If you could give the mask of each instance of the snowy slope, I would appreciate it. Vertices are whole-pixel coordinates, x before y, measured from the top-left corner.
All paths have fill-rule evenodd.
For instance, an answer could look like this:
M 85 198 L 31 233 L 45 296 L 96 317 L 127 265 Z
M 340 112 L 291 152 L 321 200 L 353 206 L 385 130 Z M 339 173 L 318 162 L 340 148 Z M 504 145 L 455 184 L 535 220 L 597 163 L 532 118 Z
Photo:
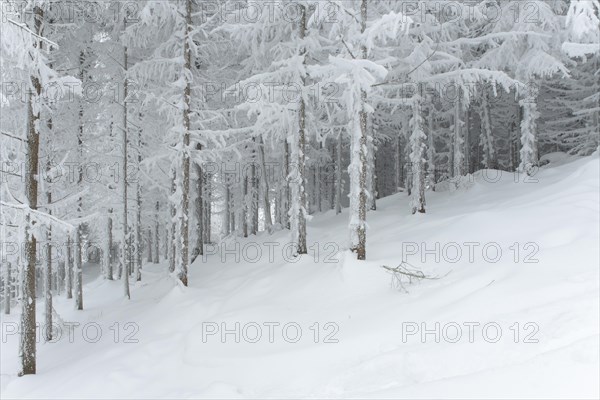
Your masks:
M 549 163 L 529 183 L 524 177 L 504 172 L 495 183 L 497 171 L 478 172 L 465 188 L 427 193 L 428 214 L 410 216 L 406 194 L 380 200 L 377 211 L 369 213 L 367 262 L 357 262 L 347 250 L 347 214 L 324 213 L 308 223 L 309 247 L 321 249 L 294 263 L 286 263 L 281 251 L 289 239 L 285 231 L 240 241 L 239 262 L 229 253 L 224 261 L 219 253 L 196 261 L 190 272 L 190 287 L 184 290 L 165 272 L 166 266 L 145 265 L 143 281 L 133 286 L 131 302 L 121 299 L 121 283 L 97 279 L 84 286 L 84 311 L 75 311 L 67 300 L 57 298 L 55 306 L 63 321 L 79 321 L 71 344 L 65 331 L 57 343 L 39 343 L 38 375 L 16 378 L 18 337 L 3 331 L 17 316 L 2 316 L 1 398 L 26 398 L 297 397 L 449 398 L 484 397 L 597 398 L 599 394 L 599 160 L 595 157 Z M 406 293 L 390 287 L 391 277 L 379 265 L 397 266 L 404 255 L 408 262 L 436 279 L 413 283 Z M 205 336 L 209 329 L 226 327 L 234 332 L 236 322 L 240 323 L 239 344 L 234 334 Z M 440 325 L 438 341 L 434 333 L 406 335 L 410 329 L 434 329 Z M 422 248 L 433 249 L 439 243 L 439 262 Z M 82 325 L 92 322 L 97 324 L 88 329 L 88 340 L 83 340 Z M 90 343 L 97 327 L 103 330 L 98 343 Z M 139 329 L 132 337 L 139 343 L 125 343 L 125 335 Z M 303 331 L 297 342 L 292 344 L 298 326 Z M 257 247 L 263 255 L 251 263 Z M 254 341 L 257 325 L 263 336 Z M 269 322 L 273 324 L 273 338 L 269 338 Z M 269 246 L 274 249 L 274 258 L 269 260 Z M 281 328 L 288 322 L 288 328 L 285 338 Z M 120 335 L 115 343 L 115 322 Z

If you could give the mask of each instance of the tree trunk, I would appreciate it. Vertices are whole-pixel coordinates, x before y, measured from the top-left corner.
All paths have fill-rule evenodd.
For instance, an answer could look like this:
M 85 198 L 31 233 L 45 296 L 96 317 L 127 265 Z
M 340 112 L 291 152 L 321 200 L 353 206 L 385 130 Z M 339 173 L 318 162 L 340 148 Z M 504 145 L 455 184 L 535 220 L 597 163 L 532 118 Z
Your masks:
M 336 215 L 341 213 L 342 209 L 341 201 L 342 195 L 342 188 L 343 184 L 342 179 L 342 135 L 341 130 L 337 139 L 336 163 L 335 174 L 336 172 L 335 183 L 336 188 L 335 203 Z
M 242 202 L 242 215 L 241 220 L 243 237 L 248 237 L 248 228 L 249 210 L 249 206 L 248 181 L 249 177 L 248 177 L 245 169 L 244 168 L 242 179 L 243 179 L 242 186 L 243 193 Z
M 410 136 L 409 117 L 408 113 L 404 112 L 402 115 L 401 135 L 399 144 L 400 180 L 400 187 L 404 188 L 409 196 L 411 195 L 410 165 L 410 157 L 409 159 L 410 151 L 409 140 Z
M 169 259 L 169 271 L 174 273 L 176 266 L 176 209 L 175 200 L 172 198 L 176 190 L 176 169 L 172 166 L 171 177 L 171 199 L 170 206 L 171 220 L 169 233 L 167 243 Z
M 290 228 L 290 216 L 289 216 L 291 200 L 290 196 L 291 196 L 289 176 L 290 171 L 289 166 L 290 161 L 289 146 L 287 140 L 284 140 L 283 145 L 284 149 L 283 164 L 283 175 L 284 179 L 283 182 L 284 188 L 282 196 L 282 210 L 281 214 L 282 220 L 282 226 L 289 230 Z
M 111 255 L 112 245 L 113 240 L 112 237 L 112 209 L 109 209 L 107 216 L 107 230 L 105 250 L 105 258 L 104 256 L 106 278 L 109 280 L 113 280 L 113 272 Z
M 81 225 L 78 225 L 76 230 L 75 249 L 75 271 L 74 275 L 75 279 L 75 291 L 76 310 L 83 310 L 82 271 L 82 235 L 81 233 L 82 229 Z
M 194 164 L 196 180 L 195 188 L 196 192 L 195 207 L 194 206 L 196 225 L 196 241 L 192 256 L 191 262 L 193 263 L 199 255 L 203 255 L 203 240 L 204 232 L 203 221 L 204 217 L 203 210 L 203 186 L 202 182 L 203 174 L 201 166 L 199 162 L 195 162 Z M 201 143 L 196 143 L 196 150 L 202 150 Z
M 258 178 L 256 172 L 256 141 L 253 137 L 253 146 L 252 155 L 253 153 L 251 168 L 251 205 L 250 209 L 251 223 L 251 232 L 253 235 L 257 234 L 259 229 L 258 224 L 259 223 L 258 214 L 259 192 L 258 187 Z
M 65 262 L 62 258 L 57 264 L 57 271 L 55 275 L 56 281 L 56 294 L 59 295 L 61 294 L 63 288 L 65 273 Z
M 4 283 L 5 299 L 4 308 L 4 312 L 7 316 L 8 315 L 10 314 L 11 298 L 11 263 L 7 261 L 6 266 Z
M 82 285 L 83 285 L 82 278 L 82 231 L 83 227 L 80 223 L 77 227 L 75 246 L 74 280 L 75 292 L 75 305 L 78 310 L 83 310 Z M 78 141 L 78 155 L 79 159 L 78 174 L 78 189 L 83 190 L 83 165 L 84 161 L 83 152 L 83 136 L 85 123 L 84 120 L 84 114 L 83 99 L 79 100 L 79 127 L 77 139 Z M 84 49 L 79 52 L 79 65 L 80 81 L 85 84 L 85 61 L 86 55 Z M 83 217 L 83 198 L 80 196 L 78 200 L 78 217 Z
M 66 285 L 66 298 L 71 300 L 72 296 L 73 276 L 73 249 L 71 233 L 68 234 L 67 241 L 67 262 L 65 275 Z
M 335 142 L 330 141 L 329 149 L 331 162 L 328 167 L 326 173 L 326 179 L 328 184 L 329 202 L 329 209 L 334 211 L 335 207 L 336 188 L 335 181 L 335 169 L 336 151 Z
M 483 133 L 483 147 L 484 165 L 486 168 L 493 169 L 497 168 L 494 141 L 492 129 L 491 117 L 487 90 L 482 95 L 482 107 L 481 122 Z
M 189 236 L 189 216 L 190 178 L 190 159 L 188 151 L 190 144 L 190 122 L 191 100 L 191 82 L 188 74 L 191 74 L 191 51 L 189 45 L 191 38 L 192 24 L 192 0 L 186 0 L 185 6 L 186 10 L 185 15 L 185 27 L 183 48 L 184 66 L 185 71 L 184 75 L 186 83 L 184 93 L 183 128 L 184 128 L 183 139 L 181 192 L 182 193 L 180 227 L 181 245 L 178 269 L 178 276 L 184 286 L 188 286 Z
M 45 274 L 44 286 L 45 302 L 45 329 L 41 330 L 45 333 L 46 342 L 52 340 L 52 294 L 51 290 L 52 276 L 52 248 L 51 244 L 52 238 L 52 229 L 50 225 L 46 231 L 46 235 L 45 258 L 44 262 L 45 268 L 44 270 Z M 47 214 L 52 214 L 50 207 L 52 203 L 52 195 L 50 189 L 47 187 L 46 195 L 46 199 L 48 207 Z M 51 167 L 50 160 L 48 159 L 46 171 L 50 171 Z
M 307 206 L 306 201 L 305 157 L 306 135 L 305 131 L 306 119 L 306 107 L 304 98 L 301 96 L 299 111 L 299 128 L 294 159 L 299 176 L 295 177 L 294 192 L 292 196 L 293 201 L 298 202 L 294 208 L 296 215 L 295 240 L 297 243 L 297 254 L 307 254 L 306 223 Z M 305 5 L 300 5 L 301 16 L 300 25 L 300 40 L 303 42 L 306 36 L 307 24 L 307 13 Z M 306 76 L 303 72 L 301 76 L 301 87 L 306 87 Z M 300 51 L 300 55 L 306 57 L 306 48 L 303 46 Z M 302 61 L 305 65 L 306 60 Z
M 265 230 L 272 232 L 272 220 L 270 203 L 269 194 L 269 186 L 266 165 L 263 137 L 259 136 L 258 140 L 258 144 L 259 160 L 261 168 L 261 178 L 263 197 L 263 202 L 265 222 Z
M 399 192 L 402 186 L 402 170 L 403 166 L 402 151 L 402 146 L 401 131 L 396 138 L 395 153 L 395 169 L 396 167 L 395 182 L 396 190 L 393 192 Z
M 322 179 L 323 179 L 322 172 L 322 168 L 320 163 L 317 163 L 316 167 L 316 191 L 317 209 L 320 214 L 323 210 L 322 204 L 325 194 L 326 190 L 323 184 Z M 323 143 L 319 141 L 319 160 L 323 149 Z
M 273 209 L 273 223 L 282 227 L 284 222 L 282 215 L 281 216 L 282 210 L 282 200 L 284 195 L 284 191 L 283 180 L 279 179 L 280 180 L 276 179 L 277 170 L 274 171 L 273 179 L 275 179 L 275 189 L 276 194 L 271 197 L 273 204 L 272 211 Z
M 534 168 L 538 165 L 538 150 L 537 127 L 537 120 L 539 117 L 536 100 L 537 92 L 532 90 L 528 97 L 521 100 L 520 104 L 522 108 L 521 135 L 521 140 L 520 161 L 519 170 L 525 172 L 529 175 L 534 172 Z
M 437 181 L 436 176 L 435 154 L 434 139 L 434 110 L 431 106 L 429 110 L 428 123 L 428 144 L 427 149 L 428 177 L 430 186 L 432 191 L 435 191 L 435 185 Z
M 321 194 L 319 186 L 318 161 L 318 155 L 316 161 L 317 161 L 311 169 L 312 171 L 312 194 L 310 202 L 309 211 L 310 214 L 313 214 L 319 211 L 319 198 Z M 317 150 L 315 147 L 315 153 Z
M 52 265 L 52 226 L 48 226 L 46 231 L 45 278 L 44 284 L 45 298 L 45 339 L 48 341 L 52 340 L 52 282 L 53 278 Z M 52 194 L 50 188 L 50 177 L 46 181 L 46 197 L 47 211 L 50 216 L 52 213 Z M 48 132 L 51 136 L 53 127 L 52 118 L 49 118 L 47 122 Z M 51 170 L 51 163 L 50 156 L 48 156 L 46 168 L 48 175 Z
M 370 168 L 371 172 L 370 174 L 371 178 L 370 193 L 371 191 L 370 204 L 370 210 L 375 211 L 377 210 L 377 199 L 379 199 L 378 181 L 377 170 L 377 158 L 375 146 L 371 144 L 370 149 L 371 155 L 370 160 L 371 158 L 371 164 Z
M 466 104 L 466 109 L 465 116 L 466 120 L 464 126 L 463 135 L 464 133 L 463 148 L 463 163 L 464 161 L 463 169 L 464 173 L 468 174 L 472 172 L 471 167 L 472 161 L 471 163 L 470 138 L 471 116 L 471 108 L 469 104 Z
M 204 212 L 204 218 L 203 222 L 204 232 L 203 239 L 204 243 L 211 243 L 212 209 L 212 176 L 208 173 L 206 173 L 203 182 L 204 197 L 203 195 L 204 204 L 203 208 Z
M 170 244 L 170 235 L 168 225 L 165 227 L 164 236 L 164 260 L 169 262 L 170 258 L 170 250 L 169 252 Z
M 464 156 L 462 150 L 464 143 L 462 135 L 462 129 L 463 123 L 461 119 L 462 108 L 461 101 L 462 92 L 459 90 L 455 105 L 454 112 L 454 127 L 453 150 L 453 177 L 459 177 L 464 175 Z
M 142 257 L 142 233 L 141 212 L 142 206 L 141 185 L 139 181 L 140 173 L 140 165 L 142 161 L 141 151 L 142 147 L 142 131 L 141 127 L 142 113 L 139 113 L 140 127 L 138 128 L 137 153 L 138 157 L 136 166 L 137 170 L 136 197 L 136 221 L 135 244 L 135 281 L 141 281 Z
M 228 204 L 229 202 L 230 218 L 229 220 L 230 224 L 230 230 L 229 228 L 230 233 L 236 233 L 236 223 L 235 214 L 236 216 L 233 191 L 229 189 Z
M 160 259 L 160 247 L 159 220 L 159 213 L 160 203 L 158 200 L 156 203 L 155 213 L 154 242 L 154 252 L 153 256 L 154 256 L 153 260 L 154 264 L 158 264 Z
M 147 230 L 147 243 L 148 250 L 147 261 L 148 263 L 152 263 L 154 258 L 153 257 L 153 249 L 154 245 L 153 244 L 153 240 L 152 229 L 149 227 Z
M 123 89 L 124 93 L 123 100 L 123 112 L 122 155 L 122 177 L 123 183 L 122 187 L 123 203 L 123 217 L 122 226 L 123 232 L 122 245 L 121 262 L 122 268 L 121 273 L 121 277 L 123 284 L 124 296 L 130 299 L 129 277 L 130 269 L 129 263 L 131 261 L 129 245 L 128 210 L 128 181 L 127 177 L 128 155 L 128 130 L 127 111 L 128 83 L 128 53 L 127 46 L 124 46 L 124 61 L 123 65 L 124 69 L 124 78 Z M 124 20 L 124 27 L 126 27 L 126 17 Z
M 594 128 L 594 132 L 600 132 L 600 109 L 596 107 L 596 111 L 592 113 L 592 125 Z M 600 147 L 600 146 L 597 146 L 597 148 Z
M 21 367 L 19 375 L 36 374 L 36 315 L 35 311 L 36 303 L 35 273 L 36 261 L 36 237 L 32 234 L 30 225 L 31 221 L 31 212 L 26 212 L 24 234 L 25 244 L 25 262 L 22 273 L 22 292 L 21 335 L 20 349 L 21 353 Z M 26 169 L 25 191 L 27 203 L 30 210 L 37 210 L 38 189 L 37 172 L 38 174 L 39 136 L 38 126 L 40 115 L 40 104 L 41 84 L 38 71 L 30 76 L 32 90 L 28 95 L 28 115 Z M 34 31 L 40 36 L 42 32 L 43 11 L 40 7 L 34 6 Z M 41 48 L 41 42 L 34 43 L 34 47 Z
M 411 144 L 412 150 L 411 157 L 413 188 L 413 192 L 411 204 L 412 214 L 418 213 L 425 213 L 425 182 L 424 159 L 425 147 L 424 143 L 425 135 L 423 131 L 423 122 L 421 112 L 421 97 L 417 95 L 413 97 L 412 111 L 413 115 L 411 123 L 412 127 Z
M 230 188 L 229 183 L 226 177 L 224 182 L 225 186 L 224 203 L 225 206 L 224 215 L 223 229 L 224 229 L 223 235 L 226 237 L 231 234 L 231 227 L 230 220 L 231 216 L 230 203 Z
M 366 225 L 367 183 L 368 137 L 367 114 L 366 110 L 367 94 L 364 90 L 361 93 L 361 103 L 362 109 L 359 114 L 360 124 L 360 137 L 359 144 L 360 166 L 358 210 L 358 222 L 356 229 L 357 242 L 355 248 L 358 260 L 366 260 Z M 361 33 L 365 33 L 367 22 L 367 15 L 368 7 L 367 0 L 361 0 Z M 361 45 L 361 59 L 367 59 L 367 50 L 365 45 Z

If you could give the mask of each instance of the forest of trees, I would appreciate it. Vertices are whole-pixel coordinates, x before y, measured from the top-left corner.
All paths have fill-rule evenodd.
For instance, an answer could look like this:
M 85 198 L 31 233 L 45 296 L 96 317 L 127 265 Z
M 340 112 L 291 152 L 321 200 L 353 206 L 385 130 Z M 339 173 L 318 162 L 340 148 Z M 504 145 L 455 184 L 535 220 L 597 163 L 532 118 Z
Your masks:
M 392 0 L 181 0 L 129 1 L 3 0 L 1 10 L 1 186 L 2 296 L 5 314 L 18 302 L 21 310 L 21 374 L 36 374 L 36 322 L 52 326 L 52 296 L 72 298 L 77 309 L 85 308 L 82 268 L 87 261 L 101 262 L 104 279 L 122 281 L 124 297 L 130 297 L 130 283 L 141 279 L 144 262 L 162 263 L 186 287 L 190 265 L 204 252 L 204 245 L 225 239 L 288 230 L 297 255 L 307 254 L 307 228 L 313 214 L 348 208 L 348 246 L 360 261 L 369 258 L 368 213 L 376 212 L 378 199 L 401 192 L 411 198 L 411 213 L 427 213 L 427 193 L 442 185 L 460 187 L 475 171 L 489 169 L 534 175 L 544 154 L 558 151 L 587 156 L 598 150 L 600 103 L 599 0 L 464 0 L 414 1 Z M 36 317 L 36 300 L 44 301 L 43 319 Z M 45 339 L 51 340 L 52 330 L 44 330 Z

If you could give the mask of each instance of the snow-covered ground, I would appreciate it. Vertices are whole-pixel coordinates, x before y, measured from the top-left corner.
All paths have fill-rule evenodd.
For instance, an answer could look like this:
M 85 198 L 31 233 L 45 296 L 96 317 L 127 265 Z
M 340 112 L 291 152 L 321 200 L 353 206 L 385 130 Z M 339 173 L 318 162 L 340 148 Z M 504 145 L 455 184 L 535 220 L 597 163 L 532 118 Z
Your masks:
M 599 398 L 599 157 L 568 159 L 554 155 L 534 178 L 493 171 L 480 172 L 459 189 L 427 193 L 428 214 L 411 216 L 405 193 L 380 200 L 377 211 L 369 213 L 367 262 L 358 262 L 345 247 L 348 215 L 329 212 L 315 216 L 308 226 L 309 254 L 295 263 L 285 262 L 286 231 L 239 241 L 239 252 L 228 242 L 229 253 L 207 247 L 207 253 L 220 253 L 196 260 L 190 271 L 190 287 L 183 289 L 165 271 L 166 265 L 144 265 L 143 280 L 132 287 L 131 301 L 123 300 L 121 282 L 94 279 L 84 286 L 84 311 L 75 311 L 71 301 L 55 298 L 55 307 L 63 323 L 79 322 L 70 341 L 66 327 L 57 343 L 38 343 L 38 375 L 16 377 L 18 337 L 10 332 L 18 315 L 2 316 L 1 398 L 114 398 L 281 397 L 508 398 Z M 391 287 L 391 277 L 380 265 L 397 266 L 403 259 L 433 278 L 405 286 L 408 292 Z M 44 302 L 40 301 L 38 315 L 41 320 Z

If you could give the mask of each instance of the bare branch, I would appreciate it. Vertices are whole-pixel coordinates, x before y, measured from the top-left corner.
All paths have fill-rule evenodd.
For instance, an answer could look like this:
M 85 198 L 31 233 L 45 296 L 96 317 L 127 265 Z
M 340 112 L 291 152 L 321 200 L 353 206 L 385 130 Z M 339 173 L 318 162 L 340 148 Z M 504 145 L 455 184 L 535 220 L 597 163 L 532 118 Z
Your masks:
M 27 139 L 16 136 L 9 133 L 5 131 L 0 131 L 0 134 L 23 142 L 27 142 Z
M 402 291 L 407 292 L 406 287 L 404 287 L 408 284 L 412 284 L 414 280 L 436 280 L 441 278 L 439 277 L 435 276 L 430 276 L 426 275 L 421 271 L 416 268 L 410 264 L 406 262 L 401 262 L 400 266 L 394 267 L 389 267 L 384 265 L 380 266 L 392 275 L 391 286 Z M 447 274 L 443 276 L 444 278 Z

